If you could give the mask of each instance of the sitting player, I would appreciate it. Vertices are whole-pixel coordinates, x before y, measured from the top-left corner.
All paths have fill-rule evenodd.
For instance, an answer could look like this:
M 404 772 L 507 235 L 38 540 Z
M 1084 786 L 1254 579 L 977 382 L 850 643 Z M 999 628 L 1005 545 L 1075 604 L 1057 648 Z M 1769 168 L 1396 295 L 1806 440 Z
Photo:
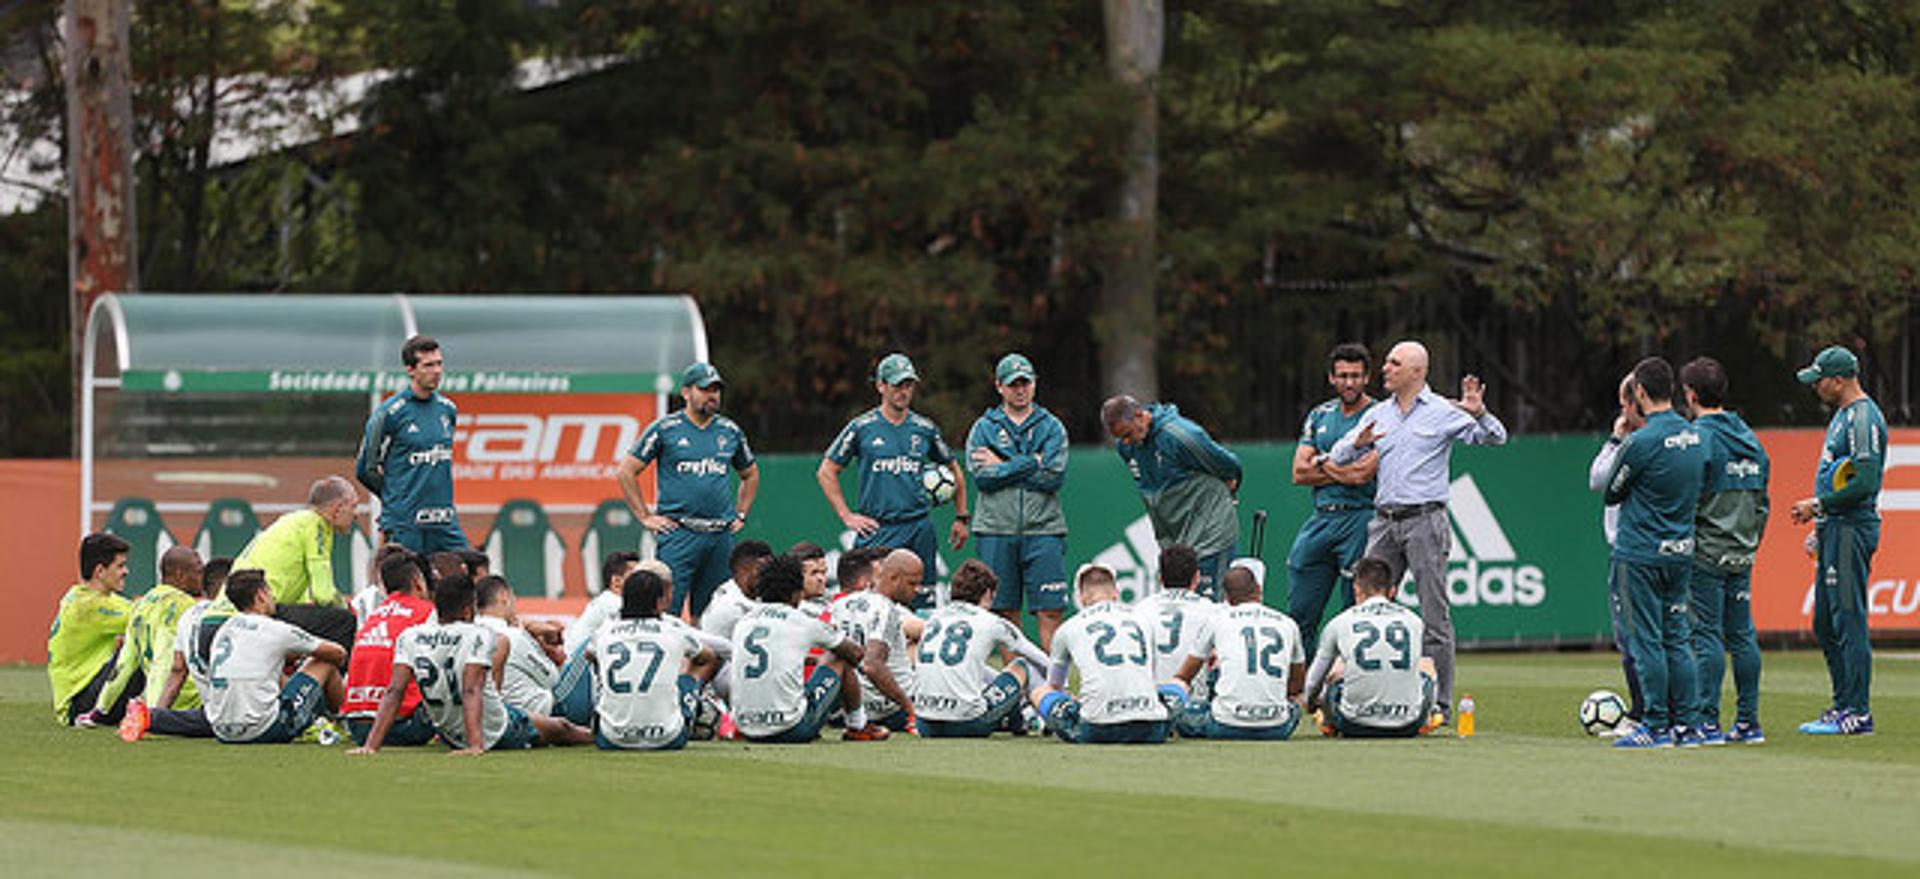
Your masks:
M 176 698 L 190 680 L 197 693 L 207 693 L 210 639 L 204 641 L 198 637 L 203 617 L 214 604 L 213 596 L 221 594 L 233 560 L 229 558 L 218 557 L 208 561 L 202 569 L 200 592 L 202 597 L 182 614 L 173 634 L 173 665 L 155 705 L 175 704 Z M 214 734 L 202 700 L 195 700 L 200 703 L 191 708 L 151 708 L 137 721 L 130 702 L 128 716 L 121 722 L 121 739 L 131 742 L 140 740 L 149 733 L 196 738 L 213 738 Z
M 802 562 L 804 577 L 803 597 L 799 606 L 802 611 L 817 618 L 824 618 L 832 601 L 827 591 L 828 581 L 827 562 L 824 549 L 814 542 L 802 540 L 792 545 L 786 553 Z
M 1114 571 L 1102 565 L 1088 563 L 1075 572 L 1076 591 L 1082 610 L 1060 626 L 1053 636 L 1048 679 L 1032 691 L 1033 702 L 1052 732 L 1064 741 L 1083 744 L 1163 743 L 1170 729 L 1167 710 L 1160 699 L 1152 673 L 1151 649 L 1142 626 L 1130 607 L 1121 602 Z M 1080 671 L 1080 697 L 1077 701 L 1064 689 L 1074 668 Z
M 743 540 L 734 547 L 729 560 L 732 578 L 717 587 L 713 597 L 699 618 L 698 627 L 704 632 L 723 639 L 731 639 L 733 626 L 755 606 L 754 595 L 755 580 L 762 564 L 775 554 L 767 543 L 757 540 Z
M 224 591 L 238 613 L 221 625 L 214 638 L 208 672 L 207 715 L 217 739 L 229 744 L 274 744 L 291 742 L 317 719 L 324 703 L 327 713 L 336 711 L 344 700 L 344 684 L 340 669 L 347 661 L 347 649 L 274 617 L 276 604 L 265 573 L 259 569 L 244 568 L 231 573 Z M 283 679 L 283 667 L 290 661 L 300 661 L 297 671 Z
M 1196 591 L 1201 577 L 1198 556 L 1192 548 L 1181 544 L 1172 544 L 1162 550 L 1159 560 L 1159 575 L 1163 589 L 1135 604 L 1135 611 L 1147 633 L 1152 652 L 1153 676 L 1155 681 L 1164 682 L 1173 678 L 1191 654 L 1202 630 L 1223 611 L 1222 605 Z M 1195 693 L 1204 699 L 1207 678 L 1202 676 L 1200 686 L 1192 687 Z
M 201 702 L 198 689 L 188 686 L 184 679 L 169 692 L 168 685 L 176 666 L 174 646 L 180 619 L 200 600 L 203 587 L 203 563 L 193 548 L 176 545 L 163 552 L 160 562 L 161 582 L 132 603 L 123 643 L 114 675 L 104 687 L 95 701 L 95 716 L 104 716 L 128 693 L 135 693 L 130 700 L 125 700 L 125 713 L 119 727 L 122 739 L 131 742 L 142 738 L 151 721 L 150 711 L 176 708 L 187 711 L 197 709 Z
M 358 627 L 364 627 L 373 610 L 387 600 L 389 593 L 380 574 L 387 560 L 396 554 L 408 555 L 411 551 L 399 543 L 385 543 L 375 551 L 370 570 L 372 580 L 355 591 L 349 603 L 356 617 Z
M 510 649 L 501 681 L 502 693 L 508 704 L 517 706 L 530 714 L 552 714 L 556 698 L 554 689 L 559 677 L 559 662 L 564 662 L 565 656 L 561 651 L 563 636 L 557 624 L 537 622 L 526 626 L 518 620 L 515 596 L 510 584 L 502 577 L 489 575 L 476 579 L 477 622 L 508 642 Z
M 1411 737 L 1428 731 L 1436 687 L 1431 659 L 1420 656 L 1424 627 L 1417 613 L 1393 601 L 1391 571 L 1384 561 L 1367 556 L 1355 564 L 1353 576 L 1356 604 L 1333 618 L 1323 630 L 1304 690 L 1309 708 L 1323 706 L 1322 733 L 1357 738 Z
M 115 669 L 114 658 L 126 628 L 131 602 L 120 594 L 125 582 L 130 544 L 116 535 L 99 533 L 87 535 L 79 545 L 80 580 L 63 595 L 48 638 L 48 672 L 57 720 L 64 725 L 93 726 L 120 722 L 125 702 L 111 706 L 105 715 L 92 712 L 96 699 Z
M 567 625 L 563 635 L 562 649 L 566 657 L 554 687 L 556 713 L 575 724 L 584 726 L 591 723 L 595 690 L 594 675 L 585 655 L 592 637 L 605 622 L 617 618 L 622 604 L 621 594 L 626 579 L 640 564 L 638 554 L 630 551 L 614 551 L 606 554 L 601 566 L 602 589 L 587 605 L 578 617 Z
M 861 732 L 869 726 L 861 701 L 860 685 L 851 668 L 863 658 L 863 648 L 818 619 L 797 610 L 804 587 L 804 572 L 799 561 L 778 555 L 763 565 L 755 589 L 761 602 L 736 625 L 732 641 L 733 719 L 743 737 L 759 743 L 800 744 L 817 739 L 829 713 L 837 706 L 846 708 L 848 740 L 881 740 L 888 737 L 883 727 L 872 733 Z M 816 667 L 811 677 L 803 680 L 807 651 L 816 645 L 831 652 L 824 663 Z
M 590 732 L 563 719 L 531 714 L 505 703 L 498 684 L 510 649 L 507 642 L 475 623 L 475 588 L 464 574 L 452 574 L 435 584 L 434 601 L 439 621 L 415 625 L 401 636 L 395 649 L 392 678 L 364 745 L 348 753 L 359 755 L 378 753 L 398 715 L 406 687 L 417 682 L 422 701 L 440 737 L 460 755 L 477 755 L 489 750 L 525 749 L 537 744 L 583 744 L 593 740 Z
M 594 637 L 591 649 L 602 683 L 593 740 L 604 750 L 677 750 L 685 747 L 696 712 L 702 676 L 710 677 L 719 662 L 715 651 L 701 642 L 704 634 L 673 617 L 663 616 L 671 592 L 666 580 L 649 571 L 638 571 L 629 578 L 624 589 L 621 619 L 607 623 Z
M 858 670 L 866 714 L 877 728 L 905 732 L 914 731 L 914 706 L 908 693 L 913 681 L 912 645 L 918 642 L 924 623 L 906 607 L 920 589 L 923 564 L 918 555 L 909 550 L 892 550 L 880 559 L 872 589 L 848 594 L 830 608 L 829 619 L 834 628 L 863 648 L 864 658 Z M 872 732 L 857 733 L 849 726 L 849 737 L 856 738 L 877 734 Z
M 346 698 L 342 711 L 350 735 L 357 744 L 365 744 L 391 681 L 397 641 L 408 629 L 434 620 L 435 612 L 426 583 L 425 570 L 416 555 L 397 544 L 387 544 L 399 550 L 388 553 L 379 574 L 387 598 L 370 611 L 366 622 L 357 633 L 347 675 Z M 430 743 L 435 731 L 422 706 L 418 686 L 406 686 L 395 723 L 385 737 L 386 743 L 411 747 Z
M 1224 580 L 1228 608 L 1203 627 L 1195 640 L 1192 651 L 1174 677 L 1184 686 L 1189 686 L 1211 658 L 1217 658 L 1218 677 L 1210 700 L 1189 701 L 1175 717 L 1175 726 L 1183 737 L 1238 740 L 1285 740 L 1293 733 L 1301 713 L 1296 701 L 1302 689 L 1304 657 L 1298 625 L 1284 613 L 1263 604 L 1257 562 L 1245 559 L 1234 562 Z
M 1047 664 L 1047 655 L 1027 639 L 1013 623 L 986 608 L 998 585 L 997 577 L 984 562 L 970 558 L 952 575 L 950 602 L 930 615 L 914 657 L 915 667 L 911 696 L 918 713 L 919 735 L 930 738 L 982 738 L 1018 719 L 1027 685 Z M 1015 652 L 1027 662 L 1014 661 L 997 673 L 987 665 L 988 658 L 1004 650 Z

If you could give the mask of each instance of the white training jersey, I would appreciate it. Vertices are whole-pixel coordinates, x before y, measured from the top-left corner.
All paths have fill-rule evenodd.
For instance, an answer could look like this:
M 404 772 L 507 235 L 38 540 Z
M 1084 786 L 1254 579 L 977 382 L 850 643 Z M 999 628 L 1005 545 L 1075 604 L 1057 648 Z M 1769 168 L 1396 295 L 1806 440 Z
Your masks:
M 1115 599 L 1094 605 L 1073 616 L 1054 632 L 1050 659 L 1056 668 L 1068 663 L 1080 671 L 1080 719 L 1093 725 L 1168 719 L 1165 709 L 1158 697 L 1146 632 L 1132 608 Z
M 1299 626 L 1285 614 L 1255 601 L 1227 608 L 1202 628 L 1191 655 L 1198 657 L 1218 656 L 1218 675 L 1210 705 L 1213 719 L 1222 724 L 1245 728 L 1268 728 L 1281 725 L 1292 715 L 1287 694 L 1291 665 L 1305 661 Z
M 983 689 L 996 673 L 986 661 L 1003 648 L 1017 651 L 1042 666 L 1047 656 L 1028 641 L 1012 623 L 974 603 L 953 602 L 935 611 L 928 619 L 914 657 L 913 687 L 909 691 L 919 718 L 944 721 L 965 721 L 980 717 L 987 709 Z
M 388 593 L 382 584 L 376 582 L 362 586 L 353 594 L 349 604 L 356 617 L 356 629 L 364 626 L 374 610 L 387 599 Z
M 743 734 L 756 737 L 774 736 L 795 726 L 807 710 L 804 679 L 806 659 L 810 648 L 834 649 L 847 639 L 820 620 L 785 605 L 759 604 L 734 627 L 731 669 L 734 722 Z
M 490 630 L 471 622 L 460 621 L 445 624 L 421 623 L 405 630 L 395 648 L 394 665 L 410 667 L 421 693 L 423 703 L 436 731 L 455 748 L 465 748 L 467 743 L 461 685 L 466 668 L 477 665 L 489 670 L 483 692 L 482 729 L 486 748 L 495 745 L 507 731 L 508 719 L 505 701 L 492 679 L 494 636 Z
M 197 649 L 199 631 L 201 622 L 213 602 L 209 600 L 200 600 L 183 613 L 176 630 L 174 645 L 175 652 L 184 658 L 188 676 L 199 693 L 206 694 L 209 688 L 208 673 L 209 658 Z
M 1193 655 L 1202 630 L 1224 610 L 1224 606 L 1187 589 L 1169 589 L 1155 593 L 1133 606 L 1147 635 L 1152 653 L 1153 678 L 1158 682 L 1170 681 L 1189 655 Z
M 1343 661 L 1343 689 L 1339 710 L 1349 720 L 1369 727 L 1398 728 L 1419 721 L 1424 695 L 1419 668 L 1425 626 L 1415 612 L 1379 595 L 1337 615 L 1322 631 L 1316 654 Z
M 702 646 L 694 630 L 674 619 L 620 619 L 606 623 L 591 642 L 602 687 L 595 708 L 599 721 L 598 730 L 603 737 L 623 747 L 645 749 L 666 746 L 679 736 L 684 726 L 678 682 L 685 662 L 699 653 Z
M 746 596 L 731 578 L 719 586 L 698 621 L 700 630 L 723 639 L 731 639 L 734 625 L 758 604 Z
M 915 670 L 904 629 L 904 616 L 910 612 L 879 592 L 870 589 L 842 596 L 829 610 L 830 623 L 842 635 L 866 648 L 875 643 L 885 643 L 888 650 L 885 665 L 903 691 L 909 694 L 913 693 Z M 863 708 L 878 718 L 892 715 L 901 708 L 877 689 L 863 671 L 859 671 Z
M 476 622 L 509 642 L 509 653 L 502 676 L 501 693 L 506 702 L 530 714 L 551 715 L 555 699 L 553 690 L 559 676 L 559 670 L 531 633 L 521 627 L 510 624 L 503 618 L 483 614 L 476 617 Z
M 309 655 L 321 643 L 318 638 L 294 626 L 271 617 L 242 612 L 221 625 L 214 638 L 208 671 L 209 688 L 205 693 L 206 715 L 217 737 L 224 741 L 249 742 L 265 733 L 278 719 L 283 667 L 288 657 Z
M 607 621 L 619 618 L 623 596 L 608 589 L 593 597 L 578 617 L 568 624 L 563 633 L 563 651 L 570 659 L 576 656 L 581 649 Z

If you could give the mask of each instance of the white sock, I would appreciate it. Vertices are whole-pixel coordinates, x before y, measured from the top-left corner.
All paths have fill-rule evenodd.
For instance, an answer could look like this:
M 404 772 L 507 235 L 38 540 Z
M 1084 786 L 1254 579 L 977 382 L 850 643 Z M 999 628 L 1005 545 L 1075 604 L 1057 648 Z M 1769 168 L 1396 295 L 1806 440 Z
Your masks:
M 865 728 L 868 723 L 868 717 L 863 705 L 846 712 L 845 725 L 848 730 L 859 730 Z

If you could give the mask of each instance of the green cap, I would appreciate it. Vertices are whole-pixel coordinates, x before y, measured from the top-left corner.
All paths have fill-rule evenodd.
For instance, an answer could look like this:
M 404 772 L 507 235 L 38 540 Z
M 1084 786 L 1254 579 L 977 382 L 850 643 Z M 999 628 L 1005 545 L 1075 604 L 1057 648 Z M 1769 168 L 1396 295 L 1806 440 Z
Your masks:
M 683 387 L 691 385 L 704 389 L 717 385 L 725 386 L 725 382 L 716 368 L 705 362 L 696 362 L 686 367 L 681 374 L 680 385 Z
M 1821 378 L 1851 376 L 1858 375 L 1858 359 L 1852 352 L 1844 347 L 1836 345 L 1822 350 L 1814 359 L 1811 365 L 1801 369 L 1796 374 L 1799 381 L 1804 384 L 1812 384 Z
M 1030 360 L 1020 353 L 1010 353 L 1003 357 L 998 363 L 995 369 L 995 377 L 998 384 L 1009 385 L 1015 381 L 1023 378 L 1032 381 L 1036 376 Z
M 888 385 L 898 385 L 908 381 L 917 381 L 917 373 L 911 360 L 904 353 L 892 353 L 883 358 L 878 365 L 875 372 L 876 379 Z

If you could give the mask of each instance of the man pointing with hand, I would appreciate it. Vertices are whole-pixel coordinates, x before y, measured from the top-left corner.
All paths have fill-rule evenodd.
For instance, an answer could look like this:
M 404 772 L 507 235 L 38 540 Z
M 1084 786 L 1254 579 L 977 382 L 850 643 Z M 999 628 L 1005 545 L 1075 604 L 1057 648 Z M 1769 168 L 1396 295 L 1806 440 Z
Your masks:
M 1372 406 L 1361 418 L 1359 426 L 1340 439 L 1326 455 L 1333 463 L 1345 466 L 1374 449 L 1379 454 L 1374 519 L 1369 523 L 1366 555 L 1387 561 L 1395 583 L 1411 569 L 1424 625 L 1423 654 L 1435 660 L 1438 682 L 1436 705 L 1442 724 L 1450 719 L 1454 671 L 1454 635 L 1445 581 L 1447 559 L 1451 546 L 1451 532 L 1445 510 L 1449 495 L 1450 455 L 1453 444 L 1502 445 L 1508 437 L 1504 425 L 1484 408 L 1482 383 L 1473 375 L 1462 378 L 1460 400 L 1446 400 L 1427 386 L 1429 354 L 1421 343 L 1409 340 L 1394 345 L 1380 369 L 1387 398 Z

